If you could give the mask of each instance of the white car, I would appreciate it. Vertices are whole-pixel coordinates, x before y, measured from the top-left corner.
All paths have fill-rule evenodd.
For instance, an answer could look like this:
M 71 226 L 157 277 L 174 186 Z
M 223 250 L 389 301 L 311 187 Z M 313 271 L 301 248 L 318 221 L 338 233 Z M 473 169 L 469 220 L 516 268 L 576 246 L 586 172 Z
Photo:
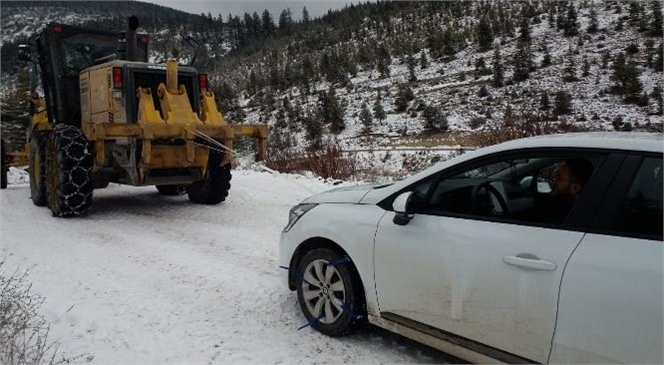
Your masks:
M 366 321 L 472 362 L 549 363 L 663 363 L 663 280 L 662 135 L 637 133 L 589 133 L 540 137 L 517 140 L 463 154 L 402 181 L 389 185 L 334 189 L 311 197 L 291 209 L 289 221 L 280 238 L 280 262 L 285 267 L 283 279 L 290 290 L 296 290 L 301 308 L 313 327 L 327 335 L 344 335 Z

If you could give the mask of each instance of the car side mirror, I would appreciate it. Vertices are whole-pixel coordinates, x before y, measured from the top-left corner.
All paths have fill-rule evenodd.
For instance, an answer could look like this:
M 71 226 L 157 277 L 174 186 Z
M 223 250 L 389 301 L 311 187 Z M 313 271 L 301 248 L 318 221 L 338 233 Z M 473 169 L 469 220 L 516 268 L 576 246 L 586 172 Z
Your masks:
M 411 201 L 414 193 L 412 192 L 405 192 L 396 197 L 392 205 L 395 215 L 393 219 L 393 223 L 399 225 L 406 225 L 413 218 Z
M 18 46 L 18 57 L 19 61 L 26 62 L 27 62 L 31 61 L 31 55 L 30 48 L 28 45 L 22 44 Z

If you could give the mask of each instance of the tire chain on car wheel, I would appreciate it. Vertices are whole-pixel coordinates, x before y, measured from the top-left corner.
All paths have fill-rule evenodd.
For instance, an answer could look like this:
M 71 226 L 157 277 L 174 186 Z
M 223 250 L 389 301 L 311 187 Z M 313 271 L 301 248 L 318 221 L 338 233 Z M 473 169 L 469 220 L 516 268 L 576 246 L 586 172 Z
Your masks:
M 66 217 L 86 214 L 92 202 L 93 183 L 92 179 L 93 157 L 90 144 L 81 130 L 73 126 L 67 125 L 57 125 L 49 138 L 47 148 L 47 187 L 48 205 L 54 216 Z
M 348 257 L 341 255 L 335 251 L 327 248 L 317 248 L 310 251 L 303 256 L 296 270 L 299 279 L 297 287 L 297 294 L 300 307 L 312 327 L 325 334 L 331 336 L 342 336 L 353 332 L 360 326 L 366 322 L 366 305 L 363 288 L 356 268 Z M 302 281 L 307 282 L 304 278 L 306 266 L 313 261 L 320 259 L 328 262 L 328 264 L 336 267 L 346 289 L 346 296 L 345 301 L 341 303 L 343 309 L 343 313 L 335 322 L 328 324 L 323 323 L 309 311 L 304 301 L 302 286 Z
M 222 166 L 220 165 L 224 157 L 224 153 L 210 149 L 207 170 L 204 179 L 193 183 L 188 189 L 188 196 L 191 202 L 202 204 L 217 204 L 223 202 L 228 195 L 231 186 L 230 182 L 232 178 L 230 163 Z

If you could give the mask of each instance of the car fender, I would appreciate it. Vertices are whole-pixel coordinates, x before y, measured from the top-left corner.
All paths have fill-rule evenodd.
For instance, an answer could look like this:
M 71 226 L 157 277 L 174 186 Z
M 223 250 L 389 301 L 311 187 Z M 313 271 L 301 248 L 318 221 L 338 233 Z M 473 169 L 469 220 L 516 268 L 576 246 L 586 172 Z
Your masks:
M 287 234 L 291 242 L 295 243 L 289 254 L 291 258 L 299 246 L 311 239 L 320 238 L 330 240 L 339 246 L 345 251 L 356 268 L 363 283 L 367 304 L 367 310 L 369 314 L 378 315 L 378 308 L 375 290 L 373 258 L 375 236 L 378 223 L 386 211 L 375 205 L 347 204 L 321 204 L 310 211 L 300 219 Z

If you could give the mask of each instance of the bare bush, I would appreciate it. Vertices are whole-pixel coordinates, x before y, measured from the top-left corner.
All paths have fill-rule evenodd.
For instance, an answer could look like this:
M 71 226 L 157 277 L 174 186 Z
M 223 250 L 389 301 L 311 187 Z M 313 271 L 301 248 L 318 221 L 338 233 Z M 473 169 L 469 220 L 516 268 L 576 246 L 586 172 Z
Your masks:
M 475 145 L 482 147 L 500 143 L 515 139 L 551 134 L 566 133 L 589 131 L 590 128 L 565 122 L 557 122 L 545 120 L 538 115 L 532 114 L 524 114 L 519 116 L 511 115 L 506 116 L 502 121 L 485 129 L 484 132 L 473 135 L 472 139 Z
M 28 271 L 21 273 L 15 272 L 9 275 L 3 270 L 3 262 L 0 262 L 0 364 L 62 364 L 69 363 L 74 359 L 66 359 L 58 353 L 59 344 L 48 340 L 50 326 L 39 313 L 45 298 L 31 292 L 31 285 L 28 281 Z
M 357 159 L 354 155 L 344 153 L 338 142 L 330 140 L 321 142 L 318 146 L 310 147 L 303 151 L 300 151 L 286 144 L 282 145 L 274 145 L 268 152 L 268 157 L 266 162 L 266 166 L 274 170 L 285 173 L 297 173 L 305 171 L 309 171 L 323 178 L 342 179 L 348 179 L 355 176 L 359 169 L 359 163 Z
M 344 156 L 342 149 L 337 142 L 327 141 L 322 144 L 321 148 L 311 148 L 307 149 L 306 154 L 305 169 L 314 173 L 324 178 L 343 179 L 347 179 L 354 176 L 358 169 L 358 161 L 354 156 L 348 154 Z

